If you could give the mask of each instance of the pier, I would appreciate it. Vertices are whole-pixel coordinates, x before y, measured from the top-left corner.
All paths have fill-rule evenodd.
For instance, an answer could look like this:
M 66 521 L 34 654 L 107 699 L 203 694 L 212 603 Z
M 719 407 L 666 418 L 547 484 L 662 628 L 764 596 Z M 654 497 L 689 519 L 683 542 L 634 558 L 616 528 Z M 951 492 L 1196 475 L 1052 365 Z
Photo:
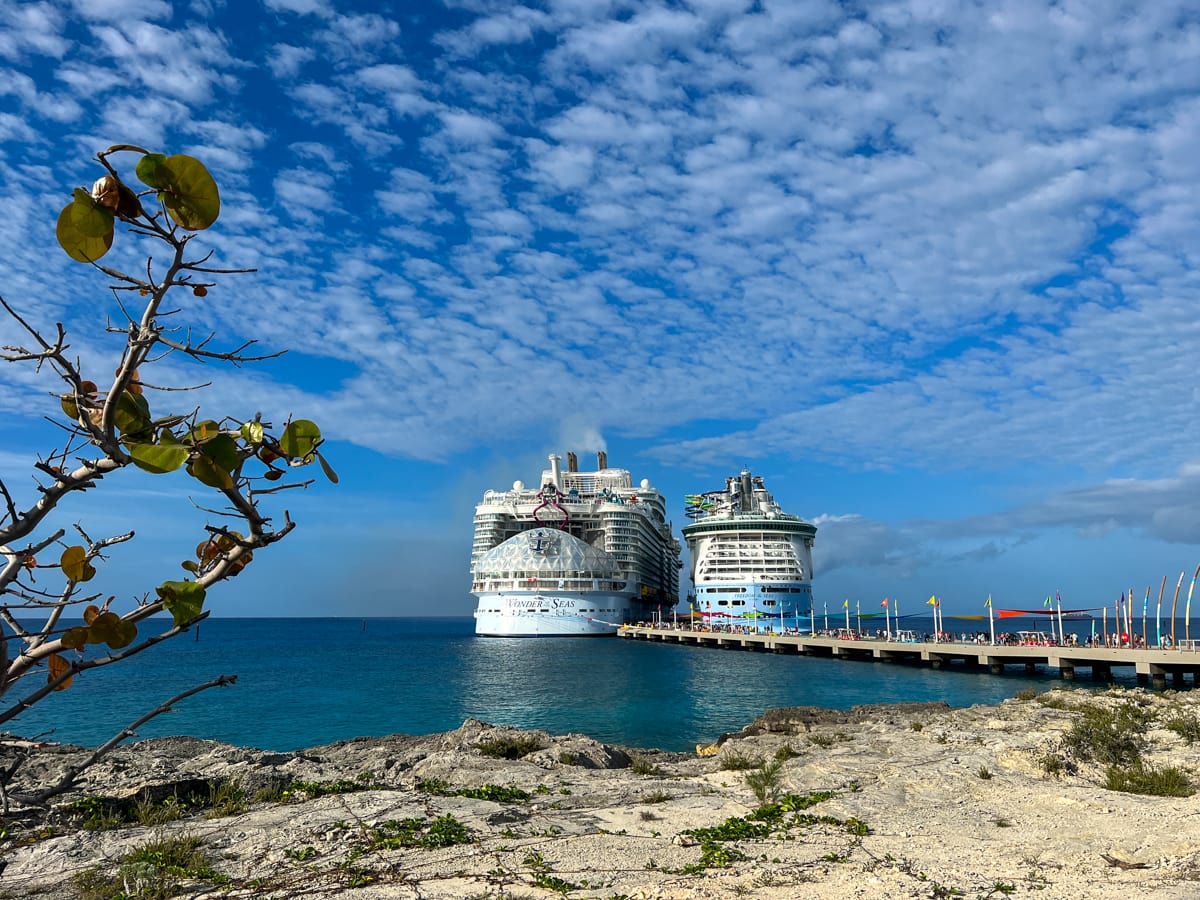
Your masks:
M 1138 683 L 1164 689 L 1170 684 L 1177 689 L 1189 686 L 1184 677 L 1190 675 L 1190 686 L 1195 687 L 1200 673 L 1200 641 L 1181 641 L 1178 648 L 1129 648 L 1015 645 L 998 645 L 970 642 L 902 642 L 884 639 L 848 639 L 839 637 L 768 633 L 745 633 L 628 625 L 620 627 L 618 635 L 625 639 L 710 648 L 812 656 L 850 660 L 919 664 L 939 669 L 951 666 L 1002 675 L 1008 667 L 1020 667 L 1023 672 L 1033 672 L 1038 665 L 1057 670 L 1063 680 L 1074 680 L 1079 669 L 1087 670 L 1093 680 L 1110 681 L 1114 669 L 1133 669 Z

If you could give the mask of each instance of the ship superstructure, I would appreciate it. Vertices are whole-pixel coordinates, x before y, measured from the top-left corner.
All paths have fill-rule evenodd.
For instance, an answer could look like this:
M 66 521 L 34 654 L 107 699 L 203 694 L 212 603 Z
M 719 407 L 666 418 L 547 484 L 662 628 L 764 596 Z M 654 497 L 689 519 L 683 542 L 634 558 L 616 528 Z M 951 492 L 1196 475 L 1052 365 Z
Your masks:
M 784 512 L 764 486 L 763 479 L 744 469 L 739 475 L 727 478 L 724 490 L 686 496 L 686 515 L 694 521 L 682 529 L 691 556 L 692 606 L 706 620 L 721 624 L 739 624 L 758 630 L 807 627 L 812 608 L 812 549 L 817 529 L 813 524 Z
M 568 452 L 565 472 L 558 455 L 552 455 L 536 489 L 517 481 L 508 491 L 488 490 L 475 510 L 471 569 L 477 634 L 495 636 L 554 636 L 615 634 L 620 624 L 647 620 L 677 603 L 681 545 L 672 533 L 663 494 L 644 478 L 636 487 L 628 470 L 608 467 L 606 453 L 599 452 L 595 471 L 579 471 L 576 454 Z

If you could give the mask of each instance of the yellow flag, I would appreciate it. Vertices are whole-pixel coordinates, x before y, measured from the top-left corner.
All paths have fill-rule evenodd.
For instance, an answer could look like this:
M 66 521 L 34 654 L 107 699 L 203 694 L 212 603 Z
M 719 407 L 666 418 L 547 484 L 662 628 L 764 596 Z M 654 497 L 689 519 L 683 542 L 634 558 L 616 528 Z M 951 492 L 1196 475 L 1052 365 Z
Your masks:
M 927 606 L 928 605 L 938 606 L 938 602 L 936 596 L 931 595 L 931 596 L 927 602 Z
M 848 600 L 847 598 L 844 602 L 843 606 L 848 609 Z
M 985 608 L 990 608 L 992 605 L 992 599 L 990 595 L 988 595 L 988 597 L 985 603 Z

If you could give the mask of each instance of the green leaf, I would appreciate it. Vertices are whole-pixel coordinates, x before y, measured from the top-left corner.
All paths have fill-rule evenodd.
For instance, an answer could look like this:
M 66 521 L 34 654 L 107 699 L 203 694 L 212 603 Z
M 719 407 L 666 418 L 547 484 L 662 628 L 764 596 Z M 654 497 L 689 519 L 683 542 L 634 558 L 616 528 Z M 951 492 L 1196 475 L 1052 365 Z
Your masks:
M 293 421 L 286 426 L 279 442 L 280 450 L 287 456 L 293 458 L 307 458 L 321 441 L 321 433 L 319 428 L 314 422 L 302 419 Z
M 197 448 L 200 454 L 210 458 L 216 464 L 223 469 L 230 472 L 236 468 L 242 459 L 236 440 L 228 434 L 220 434 L 206 441 Z
M 204 420 L 194 425 L 184 439 L 186 443 L 189 443 L 198 445 L 210 440 L 220 434 L 220 428 L 218 423 L 212 420 Z
M 156 474 L 162 474 L 177 470 L 187 461 L 189 454 L 188 448 L 178 443 L 171 443 L 167 446 L 144 443 L 132 443 L 127 446 L 127 450 L 135 465 L 144 470 Z
M 248 443 L 254 446 L 261 445 L 264 437 L 264 429 L 261 422 L 254 421 L 243 424 L 240 430 L 242 438 Z
M 208 228 L 217 220 L 220 209 L 219 189 L 207 168 L 198 160 L 188 155 L 178 154 L 166 157 L 160 154 L 148 154 L 140 160 L 135 170 L 138 178 L 144 183 L 158 191 L 158 198 L 172 219 L 183 228 L 194 231 Z
M 60 213 L 56 228 L 56 236 L 60 245 L 72 259 L 82 262 L 92 262 L 104 256 L 111 247 L 114 233 L 114 217 L 112 212 L 98 205 L 86 191 L 76 189 L 73 200 Z
M 172 615 L 176 626 L 182 625 L 197 618 L 202 611 L 206 592 L 204 586 L 192 581 L 166 581 L 155 589 L 164 606 Z
M 61 639 L 62 646 L 67 649 L 82 649 L 87 642 L 89 634 L 89 629 L 82 626 L 77 626 L 69 629 L 64 633 Z
M 152 426 L 148 401 L 141 395 L 133 394 L 126 391 L 117 398 L 114 416 L 114 423 L 121 435 L 135 438 L 144 435 L 151 430 Z
M 135 169 L 135 176 L 150 188 L 161 189 L 167 186 L 166 178 L 160 171 L 167 158 L 164 154 L 152 153 L 143 156 L 139 161 Z
M 314 451 L 316 457 L 325 475 L 332 484 L 339 484 L 339 479 L 335 471 L 319 451 Z
M 137 635 L 137 629 L 135 623 L 122 619 L 118 619 L 118 622 L 114 629 L 114 634 L 107 642 L 109 647 L 113 649 L 121 649 L 133 642 Z
M 219 465 L 210 457 L 200 452 L 187 464 L 187 472 L 202 483 L 211 487 L 222 489 L 232 488 L 234 483 L 230 472 Z
M 96 570 L 87 559 L 86 550 L 81 546 L 75 545 L 65 549 L 60 559 L 60 566 L 65 576 L 73 582 L 86 582 L 96 575 Z

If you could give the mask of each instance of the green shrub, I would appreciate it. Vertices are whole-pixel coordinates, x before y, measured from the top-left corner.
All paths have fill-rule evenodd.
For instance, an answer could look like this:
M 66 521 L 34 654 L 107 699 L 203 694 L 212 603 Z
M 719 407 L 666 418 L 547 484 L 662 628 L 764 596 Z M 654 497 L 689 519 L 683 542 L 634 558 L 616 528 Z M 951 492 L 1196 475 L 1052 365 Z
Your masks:
M 1014 696 L 1015 699 L 1022 701 L 1026 701 L 1033 700 L 1037 695 L 1036 689 L 1031 688 L 1027 688 L 1018 691 Z
M 793 748 L 790 744 L 785 744 L 778 748 L 773 757 L 780 762 L 785 762 L 790 759 L 800 756 L 800 753 Z
M 1176 733 L 1189 744 L 1200 742 L 1200 719 L 1193 714 L 1178 713 L 1164 724 L 1166 728 Z
M 629 767 L 631 772 L 638 775 L 654 775 L 658 773 L 658 767 L 650 760 L 646 757 L 641 755 L 635 755 L 632 759 Z
M 755 768 L 761 765 L 761 760 L 756 758 L 749 757 L 735 751 L 732 751 L 724 754 L 720 757 L 721 769 L 731 771 L 743 771 Z
M 1196 793 L 1185 772 L 1175 767 L 1154 768 L 1139 763 L 1123 768 L 1113 765 L 1107 769 L 1105 786 L 1108 790 L 1152 796 L 1186 797 Z
M 482 755 L 489 758 L 501 758 L 513 760 L 522 758 L 544 748 L 542 742 L 534 736 L 528 735 L 514 735 L 516 736 L 501 737 L 488 741 L 483 741 L 475 745 Z
M 1137 762 L 1145 744 L 1144 733 L 1152 716 L 1147 710 L 1127 701 L 1114 710 L 1095 707 L 1085 708 L 1073 723 L 1071 729 L 1064 738 L 1064 746 L 1075 753 L 1079 758 L 1114 765 L 1131 765 Z

